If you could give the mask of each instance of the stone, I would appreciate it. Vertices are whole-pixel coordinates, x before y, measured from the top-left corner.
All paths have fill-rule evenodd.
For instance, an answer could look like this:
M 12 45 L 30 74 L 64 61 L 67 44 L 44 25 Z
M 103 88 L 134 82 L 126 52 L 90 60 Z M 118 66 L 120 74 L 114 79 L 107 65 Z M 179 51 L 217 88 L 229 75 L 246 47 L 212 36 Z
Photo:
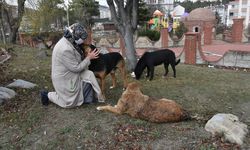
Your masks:
M 26 81 L 19 79 L 16 80 L 8 85 L 6 86 L 9 87 L 14 87 L 25 88 L 30 89 L 36 87 L 34 86 L 38 86 L 36 84 Z
M 48 56 L 48 54 L 46 50 L 41 50 L 36 54 L 36 58 L 41 59 L 46 59 Z
M 16 93 L 14 90 L 8 88 L 2 87 L 0 87 L 0 104 L 2 104 L 5 100 L 10 99 L 14 97 L 15 97 Z
M 46 49 L 46 45 L 42 42 L 38 43 L 37 47 L 38 47 L 39 50 Z
M 244 139 L 248 132 L 247 125 L 239 121 L 238 117 L 232 114 L 228 114 L 220 113 L 215 115 L 206 123 L 205 128 L 205 130 L 211 133 L 212 133 L 213 136 L 218 135 L 223 136 L 223 138 L 227 141 L 241 145 L 243 144 Z

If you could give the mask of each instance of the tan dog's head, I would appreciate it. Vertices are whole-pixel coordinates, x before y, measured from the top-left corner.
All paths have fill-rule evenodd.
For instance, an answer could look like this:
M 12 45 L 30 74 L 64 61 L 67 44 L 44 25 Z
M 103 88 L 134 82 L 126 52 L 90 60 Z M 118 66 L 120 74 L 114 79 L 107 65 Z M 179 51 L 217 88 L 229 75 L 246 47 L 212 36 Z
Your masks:
M 126 92 L 141 92 L 140 89 L 140 84 L 137 82 L 133 82 L 129 83 L 126 89 Z
M 96 49 L 96 47 L 94 45 L 90 44 L 82 44 L 82 45 L 84 56 L 87 56 L 88 53 Z

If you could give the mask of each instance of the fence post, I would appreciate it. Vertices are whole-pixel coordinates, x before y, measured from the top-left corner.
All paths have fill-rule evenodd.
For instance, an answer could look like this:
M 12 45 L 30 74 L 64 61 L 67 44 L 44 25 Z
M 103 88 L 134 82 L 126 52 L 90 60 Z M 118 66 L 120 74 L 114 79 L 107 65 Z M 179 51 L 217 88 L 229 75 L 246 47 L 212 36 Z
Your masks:
M 243 28 L 243 24 L 244 18 L 235 18 L 233 19 L 232 32 L 232 40 L 233 42 L 237 42 L 241 43 L 242 41 Z
M 197 43 L 198 33 L 191 32 L 187 32 L 185 35 L 186 38 L 185 39 L 184 49 L 185 57 L 185 62 L 183 63 L 188 64 L 196 64 L 196 55 Z
M 166 28 L 162 28 L 160 33 L 161 35 L 161 42 L 162 48 L 167 48 L 168 46 L 168 29 Z

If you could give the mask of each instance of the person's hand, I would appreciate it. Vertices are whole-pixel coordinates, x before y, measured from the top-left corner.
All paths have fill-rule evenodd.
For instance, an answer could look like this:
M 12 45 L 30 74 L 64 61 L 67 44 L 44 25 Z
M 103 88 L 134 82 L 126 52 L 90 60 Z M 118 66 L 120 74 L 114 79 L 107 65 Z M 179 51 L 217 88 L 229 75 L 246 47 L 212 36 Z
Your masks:
M 87 56 L 91 61 L 91 59 L 95 59 L 99 57 L 98 54 L 99 56 L 100 50 L 98 50 L 97 48 L 87 54 Z

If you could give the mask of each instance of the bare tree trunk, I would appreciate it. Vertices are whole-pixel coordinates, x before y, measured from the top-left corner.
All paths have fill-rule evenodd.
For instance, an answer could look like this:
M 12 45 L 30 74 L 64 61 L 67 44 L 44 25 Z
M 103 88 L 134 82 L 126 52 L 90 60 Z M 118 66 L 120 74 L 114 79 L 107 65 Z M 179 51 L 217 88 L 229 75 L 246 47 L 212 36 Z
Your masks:
M 11 28 L 10 37 L 10 42 L 12 43 L 16 43 L 17 38 L 18 30 L 19 27 L 14 26 Z
M 2 36 L 3 43 L 6 44 L 6 40 L 5 33 L 3 27 L 2 19 L 0 19 L 0 23 L 1 27 L 0 28 Z
M 18 30 L 20 26 L 24 12 L 24 8 L 25 2 L 27 0 L 18 0 L 18 17 L 15 19 L 13 20 L 17 20 L 16 21 L 11 28 L 11 33 L 10 35 L 11 43 L 16 43 L 17 38 Z
M 106 0 L 109 6 L 111 13 L 112 20 L 113 20 L 115 25 L 122 36 L 123 36 L 125 44 L 126 50 L 125 50 L 127 61 L 127 67 L 129 71 L 133 71 L 135 67 L 137 62 L 136 57 L 136 52 L 134 44 L 133 35 L 137 28 L 138 8 L 138 0 L 126 0 L 126 2 L 123 1 L 125 0 Z
M 6 43 L 6 39 L 4 29 L 3 19 L 4 15 L 3 16 L 4 12 L 4 6 L 2 1 L 1 3 L 1 10 L 0 14 L 1 12 L 0 21 L 0 28 L 2 36 L 3 42 L 5 45 Z
M 0 28 L 2 36 L 3 42 L 5 45 L 6 43 L 6 39 L 4 30 L 3 17 L 4 16 L 3 13 L 4 13 L 3 8 L 4 7 L 2 3 L 1 7 L 1 11 L 0 14 L 1 12 L 0 23 Z
M 11 9 L 7 9 L 7 7 L 2 9 L 3 14 L 1 15 L 5 16 L 1 19 L 7 19 L 3 21 L 7 23 L 10 30 L 10 42 L 12 43 L 16 43 L 17 36 L 18 30 L 20 26 L 20 22 L 21 23 L 24 12 L 24 5 L 26 0 L 18 0 L 18 5 L 17 10 L 18 8 L 18 13 L 17 18 L 13 18 L 12 13 L 9 11 L 13 11 Z M 2 5 L 7 5 L 5 1 L 3 0 Z
M 132 30 L 130 29 L 132 28 L 128 27 L 124 30 L 126 31 L 125 34 L 124 39 L 126 50 L 125 52 L 127 57 L 126 56 L 127 62 L 127 68 L 129 71 L 133 71 L 135 67 L 137 62 L 136 56 L 135 45 L 134 47 L 133 32 L 129 30 Z

